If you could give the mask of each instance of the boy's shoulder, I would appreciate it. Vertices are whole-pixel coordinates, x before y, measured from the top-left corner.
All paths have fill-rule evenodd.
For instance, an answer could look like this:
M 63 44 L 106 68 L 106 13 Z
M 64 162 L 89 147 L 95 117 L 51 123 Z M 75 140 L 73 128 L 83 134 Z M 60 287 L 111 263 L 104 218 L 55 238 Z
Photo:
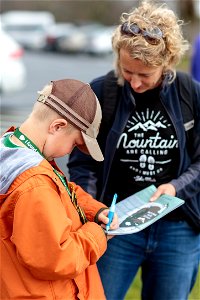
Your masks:
M 0 163 L 1 171 L 3 175 L 0 179 L 0 194 L 6 194 L 9 190 L 9 193 L 18 188 L 25 182 L 32 177 L 42 174 L 52 176 L 53 172 L 52 167 L 42 156 L 37 153 L 26 148 L 19 147 L 17 148 L 1 147 L 1 158 L 2 158 Z

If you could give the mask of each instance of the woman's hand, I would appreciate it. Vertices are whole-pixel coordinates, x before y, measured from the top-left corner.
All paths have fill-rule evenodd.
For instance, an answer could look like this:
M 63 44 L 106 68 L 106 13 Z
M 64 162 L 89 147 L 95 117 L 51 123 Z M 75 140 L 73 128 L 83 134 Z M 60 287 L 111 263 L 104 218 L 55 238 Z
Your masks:
M 166 194 L 169 195 L 174 196 L 176 195 L 176 191 L 174 186 L 172 184 L 168 183 L 167 184 L 163 184 L 159 186 L 158 187 L 155 193 L 154 193 L 150 199 L 151 203 L 152 202 L 158 199 L 162 194 Z

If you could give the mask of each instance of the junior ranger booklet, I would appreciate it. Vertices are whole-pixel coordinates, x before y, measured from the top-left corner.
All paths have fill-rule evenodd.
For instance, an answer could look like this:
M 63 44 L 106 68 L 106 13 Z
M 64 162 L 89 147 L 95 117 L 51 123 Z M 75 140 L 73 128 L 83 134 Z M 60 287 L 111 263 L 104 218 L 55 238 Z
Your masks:
M 116 212 L 118 216 L 119 220 L 119 228 L 115 230 L 109 230 L 106 234 L 113 235 L 119 235 L 130 234 L 138 232 L 142 230 L 150 225 L 170 212 L 185 203 L 182 199 L 164 194 L 160 196 L 157 200 L 153 202 L 149 202 L 149 200 L 152 195 L 156 190 L 156 186 L 152 185 L 130 196 L 116 204 Z

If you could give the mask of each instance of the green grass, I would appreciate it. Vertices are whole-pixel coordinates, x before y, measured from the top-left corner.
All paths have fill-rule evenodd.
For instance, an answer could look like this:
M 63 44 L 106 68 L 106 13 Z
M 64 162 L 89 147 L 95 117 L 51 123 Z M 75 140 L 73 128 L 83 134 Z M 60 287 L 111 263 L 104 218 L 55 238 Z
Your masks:
M 127 293 L 125 300 L 139 300 L 141 299 L 140 295 L 141 287 L 141 282 L 140 278 L 141 274 L 141 270 L 140 269 L 133 283 Z M 198 276 L 194 287 L 190 295 L 189 300 L 200 300 L 200 270 L 199 268 Z

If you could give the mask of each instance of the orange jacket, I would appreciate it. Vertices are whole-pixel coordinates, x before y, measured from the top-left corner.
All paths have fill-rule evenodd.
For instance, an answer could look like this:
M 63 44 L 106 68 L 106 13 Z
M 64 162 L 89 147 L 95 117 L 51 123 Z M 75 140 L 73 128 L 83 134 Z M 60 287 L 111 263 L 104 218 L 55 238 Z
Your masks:
M 25 171 L 16 178 L 11 185 L 6 194 L 0 195 L 0 199 L 1 217 L 0 221 L 1 239 L 1 259 L 2 263 L 1 272 L 1 299 L 61 299 L 59 300 L 82 299 L 101 300 L 105 298 L 102 286 L 96 265 L 97 261 L 106 249 L 107 245 L 105 234 L 100 226 L 94 222 L 94 217 L 99 209 L 105 206 L 95 200 L 78 186 L 74 184 L 79 204 L 84 210 L 89 221 L 82 226 L 79 216 L 70 199 L 67 192 L 59 179 L 53 171 L 51 166 L 46 160 L 42 160 L 40 164 Z

